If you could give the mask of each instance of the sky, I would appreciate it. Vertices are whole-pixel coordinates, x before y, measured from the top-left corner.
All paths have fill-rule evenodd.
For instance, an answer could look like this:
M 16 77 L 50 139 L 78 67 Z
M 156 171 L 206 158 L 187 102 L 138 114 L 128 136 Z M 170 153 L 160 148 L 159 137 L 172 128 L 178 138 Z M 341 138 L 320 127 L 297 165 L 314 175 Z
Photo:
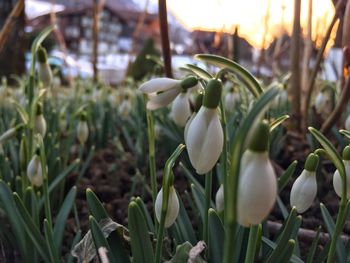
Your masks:
M 233 32 L 233 28 L 238 24 L 240 34 L 256 47 L 261 47 L 264 33 L 264 22 L 268 7 L 270 1 L 270 15 L 266 40 L 266 45 L 273 40 L 273 37 L 281 33 L 282 20 L 284 19 L 284 27 L 290 33 L 293 19 L 294 0 L 167 0 L 168 9 L 172 12 L 187 29 L 192 30 L 196 29 L 221 30 L 228 32 Z M 322 35 L 333 16 L 334 8 L 331 0 L 313 0 L 313 37 Z M 305 25 L 307 20 L 308 0 L 301 0 L 302 4 L 302 26 L 306 29 Z M 157 0 L 150 0 L 153 5 L 157 3 Z M 284 12 L 281 11 L 284 6 Z

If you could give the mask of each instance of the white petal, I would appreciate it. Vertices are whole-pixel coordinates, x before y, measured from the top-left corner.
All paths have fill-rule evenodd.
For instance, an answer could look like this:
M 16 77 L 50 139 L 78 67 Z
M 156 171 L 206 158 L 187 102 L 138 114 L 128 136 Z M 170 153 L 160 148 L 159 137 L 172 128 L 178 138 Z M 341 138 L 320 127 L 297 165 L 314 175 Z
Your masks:
M 188 130 L 193 120 L 197 114 L 198 113 L 194 112 L 193 113 L 189 119 L 188 120 L 185 127 L 184 132 L 184 139 L 186 146 L 187 144 L 187 138 Z
M 175 221 L 178 215 L 179 211 L 179 201 L 174 187 L 172 185 L 169 189 L 168 209 L 166 214 L 165 221 L 165 226 L 166 228 L 171 226 Z M 163 196 L 163 189 L 161 189 L 158 194 L 156 198 L 155 207 L 155 212 L 158 222 L 160 222 Z
M 190 104 L 188 98 L 187 93 L 180 93 L 174 100 L 172 105 L 171 116 L 176 124 L 181 127 L 183 127 L 186 125 L 186 121 L 190 118 L 191 114 Z
M 268 216 L 274 205 L 277 194 L 277 185 L 275 173 L 269 160 L 267 153 L 260 153 L 252 152 L 249 157 L 250 161 L 246 163 L 246 166 L 241 166 L 240 180 L 239 180 L 237 209 L 238 215 L 238 223 L 246 227 L 259 224 Z
M 339 173 L 338 170 L 336 170 L 333 176 L 333 186 L 336 193 L 340 198 L 342 194 L 342 181 Z M 347 185 L 347 199 L 350 199 L 350 161 L 343 161 L 344 163 L 346 173 Z
M 290 197 L 290 203 L 292 207 L 295 206 L 297 211 L 300 213 L 302 213 L 308 209 L 312 204 L 316 196 L 317 192 L 317 188 L 316 177 L 315 172 L 311 172 L 306 170 L 303 170 L 303 171 L 299 177 L 297 178 L 292 187 Z
M 224 189 L 223 184 L 221 184 L 219 189 L 216 194 L 215 202 L 216 206 L 216 210 L 219 212 L 222 212 L 224 209 Z
M 197 174 L 203 174 L 211 170 L 215 165 L 219 158 L 222 151 L 223 145 L 223 133 L 222 128 L 216 109 L 209 109 L 205 107 L 201 107 L 201 108 L 196 116 L 193 120 L 188 130 L 187 137 L 187 148 L 190 160 L 192 165 L 196 170 Z
M 155 110 L 166 106 L 172 102 L 180 92 L 181 91 L 180 88 L 173 88 L 175 89 L 171 89 L 158 94 L 151 95 L 149 96 L 149 100 L 147 103 L 147 109 L 151 110 Z
M 139 89 L 144 93 L 149 93 L 147 94 L 163 91 L 169 90 L 175 86 L 180 84 L 180 82 L 181 81 L 168 78 L 154 78 L 156 79 L 152 79 L 142 84 Z

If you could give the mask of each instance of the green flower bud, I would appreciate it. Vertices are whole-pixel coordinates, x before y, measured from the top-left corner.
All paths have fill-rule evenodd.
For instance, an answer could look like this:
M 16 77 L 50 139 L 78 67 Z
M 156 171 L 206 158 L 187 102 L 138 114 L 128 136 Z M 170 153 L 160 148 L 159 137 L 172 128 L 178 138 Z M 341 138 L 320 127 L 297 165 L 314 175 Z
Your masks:
M 47 63 L 47 53 L 45 48 L 41 47 L 40 46 L 37 52 L 37 55 L 39 63 Z
M 203 105 L 204 107 L 213 109 L 217 108 L 219 104 L 221 99 L 222 89 L 222 82 L 219 80 L 215 79 L 211 79 L 208 83 L 205 89 L 205 94 L 203 100 Z
M 312 172 L 316 171 L 317 167 L 318 167 L 319 159 L 318 155 L 314 154 L 315 153 L 310 153 L 308 156 L 304 166 L 305 170 Z
M 198 84 L 198 79 L 196 77 L 190 76 L 192 77 L 188 77 L 181 81 L 180 85 L 183 90 L 187 90 L 189 88 L 193 87 Z
M 204 94 L 203 96 L 203 94 L 199 94 L 196 98 L 194 108 L 194 112 L 198 112 L 201 107 L 203 103 Z
M 262 120 L 257 126 L 253 132 L 250 143 L 248 148 L 253 151 L 256 152 L 265 152 L 268 150 L 270 129 L 268 122 L 266 120 Z
M 342 159 L 345 160 L 350 160 L 350 146 L 346 146 L 343 151 L 342 154 Z

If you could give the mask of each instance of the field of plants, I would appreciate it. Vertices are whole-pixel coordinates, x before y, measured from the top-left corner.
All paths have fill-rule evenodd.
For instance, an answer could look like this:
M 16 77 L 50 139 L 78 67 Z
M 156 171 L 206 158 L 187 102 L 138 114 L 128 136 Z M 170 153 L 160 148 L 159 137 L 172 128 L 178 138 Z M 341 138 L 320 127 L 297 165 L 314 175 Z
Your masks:
M 178 69 L 178 78 L 164 78 L 161 60 L 155 71 L 149 73 L 140 81 L 127 79 L 116 88 L 100 82 L 76 79 L 72 87 L 62 87 L 57 79 L 56 72 L 49 67 L 46 50 L 41 44 L 54 28 L 49 26 L 39 34 L 32 44 L 30 69 L 27 75 L 15 78 L 17 87 L 8 86 L 6 78 L 1 81 L 0 96 L 0 262 L 134 262 L 138 263 L 225 262 L 350 262 L 350 202 L 350 118 L 347 113 L 350 85 L 349 69 L 350 61 L 349 47 L 344 47 L 344 75 L 339 84 L 319 79 L 315 75 L 314 86 L 306 100 L 307 109 L 299 115 L 295 115 L 295 94 L 287 88 L 292 74 L 284 74 L 272 80 L 258 79 L 238 63 L 226 58 L 210 54 L 198 54 L 193 57 L 204 66 L 189 63 Z

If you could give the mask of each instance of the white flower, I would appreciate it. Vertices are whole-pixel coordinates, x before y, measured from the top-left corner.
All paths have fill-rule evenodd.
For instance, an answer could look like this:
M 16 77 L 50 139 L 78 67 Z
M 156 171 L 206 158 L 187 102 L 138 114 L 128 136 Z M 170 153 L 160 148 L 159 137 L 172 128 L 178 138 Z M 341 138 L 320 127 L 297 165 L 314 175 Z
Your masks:
M 197 85 L 198 81 L 195 77 L 189 77 L 183 80 L 176 80 L 168 78 L 156 78 L 143 83 L 139 89 L 144 93 L 149 94 L 149 100 L 147 103 L 147 109 L 151 110 L 155 110 L 168 105 L 179 95 L 181 91 Z
M 184 131 L 184 139 L 186 146 L 187 144 L 187 138 L 188 130 L 190 126 L 190 125 L 195 117 L 196 117 L 197 113 L 198 112 L 193 112 L 191 116 L 186 123 L 186 125 Z
M 215 202 L 216 206 L 216 210 L 219 212 L 222 212 L 224 209 L 224 188 L 223 184 L 221 184 L 216 194 Z
M 317 193 L 316 172 L 314 171 L 309 171 L 305 169 L 304 169 L 299 177 L 297 178 L 292 187 L 290 197 L 290 202 L 291 206 L 296 208 L 297 212 L 302 213 L 308 209 L 312 204 L 315 198 Z
M 192 165 L 196 170 L 197 174 L 204 174 L 210 171 L 215 165 L 219 158 L 223 148 L 223 132 L 222 128 L 217 112 L 217 108 L 208 108 L 203 105 L 188 127 L 187 135 L 185 135 L 186 139 L 187 148 L 190 160 Z
M 38 68 L 38 77 L 41 82 L 46 86 L 50 86 L 51 82 L 52 82 L 52 78 L 53 78 L 51 69 L 48 63 L 39 63 Z
M 349 131 L 350 131 L 350 115 L 348 115 L 347 119 L 346 117 L 345 125 L 345 129 Z
M 237 201 L 238 223 L 246 227 L 253 225 L 257 225 L 265 219 L 273 208 L 277 194 L 277 187 L 276 176 L 272 166 L 268 157 L 268 152 L 256 152 L 248 149 L 243 156 L 241 162 Z
M 178 215 L 179 211 L 179 202 L 174 186 L 170 186 L 169 188 L 168 207 L 167 212 L 165 218 L 165 226 L 166 228 L 171 226 L 175 221 Z M 156 198 L 155 205 L 155 214 L 158 221 L 160 223 L 162 206 L 163 196 L 163 189 L 161 189 L 158 194 Z
M 320 94 L 319 92 L 315 99 L 315 103 L 314 103 L 316 110 L 317 113 L 321 113 L 322 112 L 324 107 L 326 106 L 328 98 L 327 100 L 327 98 L 326 94 L 324 92 L 320 92 Z
M 342 195 L 342 182 L 341 177 L 338 170 L 337 169 L 334 173 L 333 178 L 333 186 L 336 193 L 340 198 Z M 347 189 L 347 199 L 350 199 L 350 160 L 343 160 L 343 161 L 345 168 L 346 175 Z
M 41 134 L 42 137 L 44 137 L 46 133 L 47 128 L 46 121 L 43 115 L 41 114 L 40 114 L 36 116 L 35 121 L 35 125 L 34 129 L 35 133 L 37 133 Z
M 81 120 L 78 122 L 77 131 L 77 137 L 80 143 L 80 144 L 84 145 L 87 140 L 89 135 L 89 131 L 87 121 L 85 120 Z
M 43 184 L 43 178 L 41 162 L 40 158 L 36 153 L 32 158 L 28 165 L 27 170 L 27 174 L 28 178 L 32 184 L 33 185 L 39 187 Z
M 186 125 L 186 121 L 190 118 L 191 114 L 190 104 L 189 101 L 188 97 L 187 92 L 181 92 L 175 99 L 173 102 L 171 110 L 171 116 L 176 124 L 181 127 L 183 127 Z
M 157 78 L 148 81 L 141 85 L 140 90 L 144 93 L 149 94 L 149 100 L 147 103 L 147 109 L 154 110 L 165 106 L 171 103 L 181 91 L 181 84 L 180 86 L 181 81 L 168 78 Z

